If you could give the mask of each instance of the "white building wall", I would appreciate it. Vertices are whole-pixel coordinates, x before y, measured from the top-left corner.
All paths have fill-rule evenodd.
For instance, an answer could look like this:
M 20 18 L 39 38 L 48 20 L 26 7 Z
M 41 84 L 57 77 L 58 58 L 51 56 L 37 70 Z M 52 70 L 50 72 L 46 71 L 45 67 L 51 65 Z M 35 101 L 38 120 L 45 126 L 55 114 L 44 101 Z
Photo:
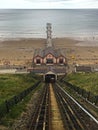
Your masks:
M 53 62 L 54 60 L 54 63 L 57 63 L 57 60 L 54 56 Z
M 46 63 L 46 56 L 43 60 L 43 63 Z
M 34 58 L 34 63 L 36 63 L 36 58 Z

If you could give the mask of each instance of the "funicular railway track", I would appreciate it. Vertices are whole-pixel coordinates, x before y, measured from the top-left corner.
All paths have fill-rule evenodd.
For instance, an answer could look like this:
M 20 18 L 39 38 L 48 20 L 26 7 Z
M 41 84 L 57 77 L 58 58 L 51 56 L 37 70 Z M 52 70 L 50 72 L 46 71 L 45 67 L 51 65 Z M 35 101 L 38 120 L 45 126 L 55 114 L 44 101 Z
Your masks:
M 67 93 L 63 91 L 60 86 L 56 84 L 55 86 L 54 84 L 54 91 L 56 95 L 57 101 L 59 105 L 61 111 L 62 117 L 63 115 L 63 119 L 66 129 L 67 130 L 98 130 L 98 121 L 93 120 L 93 118 L 89 117 L 86 112 L 85 112 L 70 98 Z
M 63 125 L 65 130 L 98 130 L 98 124 L 97 119 L 95 122 L 91 117 L 87 115 L 87 113 L 82 110 L 81 107 L 78 106 L 66 93 L 58 84 L 54 84 L 50 85 L 49 84 L 45 84 L 44 88 L 43 93 L 38 103 L 37 107 L 33 116 L 31 120 L 31 121 L 30 125 L 29 130 L 54 130 L 52 126 L 50 125 L 52 125 L 51 120 L 55 117 L 52 117 L 51 110 L 53 110 L 52 106 L 51 105 L 51 100 L 55 100 L 50 97 L 51 93 L 51 90 L 52 90 L 56 98 L 57 104 L 58 102 L 58 107 L 59 107 L 62 118 Z M 53 89 L 49 89 L 52 87 Z M 59 130 L 59 129 L 55 128 L 57 129 L 55 130 Z M 63 130 L 61 128 L 60 130 Z M 56 116 L 55 118 L 57 118 Z
M 49 124 L 49 116 L 48 118 L 49 114 L 49 89 L 48 85 L 45 85 L 44 87 L 43 94 L 41 96 L 36 109 L 32 117 L 31 122 L 29 128 L 29 130 L 48 130 L 50 125 Z

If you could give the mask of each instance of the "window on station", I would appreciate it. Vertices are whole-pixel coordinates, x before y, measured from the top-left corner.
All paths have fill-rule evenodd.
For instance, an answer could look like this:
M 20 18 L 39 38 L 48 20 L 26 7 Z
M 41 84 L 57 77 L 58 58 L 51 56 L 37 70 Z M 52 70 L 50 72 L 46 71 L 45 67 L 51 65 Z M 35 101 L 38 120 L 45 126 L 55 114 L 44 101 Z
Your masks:
M 37 59 L 36 62 L 38 64 L 42 63 L 41 62 L 40 59 Z
M 63 58 L 61 58 L 60 60 L 59 58 L 59 63 L 62 64 L 63 64 Z
M 46 60 L 47 65 L 48 64 L 52 64 L 53 63 L 53 59 L 51 58 L 47 59 Z

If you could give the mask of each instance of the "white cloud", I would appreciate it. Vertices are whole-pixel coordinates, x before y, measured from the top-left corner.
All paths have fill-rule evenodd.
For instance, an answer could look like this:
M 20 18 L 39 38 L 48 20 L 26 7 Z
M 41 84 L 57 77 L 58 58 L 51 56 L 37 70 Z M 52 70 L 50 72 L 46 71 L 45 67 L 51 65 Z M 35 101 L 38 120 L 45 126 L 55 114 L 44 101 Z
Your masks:
M 31 6 L 32 2 L 24 0 L 0 0 L 0 8 L 22 8 L 33 7 Z
M 31 9 L 40 8 L 51 8 L 49 9 L 53 8 L 55 9 L 56 8 L 98 8 L 98 1 L 96 0 L 0 0 L 0 8 L 33 8 Z

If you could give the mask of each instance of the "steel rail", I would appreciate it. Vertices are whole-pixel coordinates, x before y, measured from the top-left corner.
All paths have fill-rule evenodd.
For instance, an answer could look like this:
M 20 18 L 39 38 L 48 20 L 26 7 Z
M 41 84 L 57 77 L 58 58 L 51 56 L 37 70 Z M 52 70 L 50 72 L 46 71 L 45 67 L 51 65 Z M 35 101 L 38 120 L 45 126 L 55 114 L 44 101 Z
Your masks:
M 56 96 L 58 102 L 60 107 L 61 111 L 64 121 L 64 123 L 68 125 L 68 127 L 67 125 L 68 130 L 90 130 L 88 126 L 89 125 L 89 121 L 92 120 L 93 120 L 93 124 L 94 124 L 96 125 L 94 128 L 97 130 L 98 126 L 97 128 L 97 122 L 95 120 L 95 123 L 94 122 L 94 120 L 89 118 L 88 114 L 84 112 L 78 104 L 77 106 L 77 103 L 73 101 L 71 96 L 67 96 L 70 95 L 65 93 L 68 93 L 64 91 L 60 86 L 61 85 L 56 84 L 56 87 L 54 84 L 54 89 Z M 87 117 L 87 121 L 86 123 L 86 119 Z M 84 113 L 86 114 L 83 114 Z
M 71 96 L 65 91 L 63 90 L 65 89 L 61 88 L 59 84 L 57 84 L 60 89 L 72 100 L 73 100 L 73 102 L 79 106 L 91 119 L 95 122 L 97 123 L 95 124 L 98 124 L 98 120 L 90 113 L 84 108 Z
M 48 129 L 46 130 L 50 129 L 48 128 L 49 126 L 48 122 L 49 118 L 48 120 L 49 116 L 48 115 L 49 109 L 48 111 L 49 97 L 49 89 L 48 91 L 49 88 L 46 84 L 44 87 L 44 90 L 40 98 L 40 100 L 37 105 L 35 112 L 31 120 L 31 124 L 30 125 L 29 130 L 45 130 Z
M 57 99 L 61 107 L 62 110 L 63 108 L 63 113 L 61 114 L 65 115 L 63 117 L 65 121 L 66 119 L 67 124 L 66 122 L 68 129 L 69 130 L 84 130 L 84 128 L 81 123 L 77 118 L 73 111 L 68 103 L 65 99 L 62 93 L 59 89 L 55 87 L 55 92 L 56 94 L 58 99 Z

